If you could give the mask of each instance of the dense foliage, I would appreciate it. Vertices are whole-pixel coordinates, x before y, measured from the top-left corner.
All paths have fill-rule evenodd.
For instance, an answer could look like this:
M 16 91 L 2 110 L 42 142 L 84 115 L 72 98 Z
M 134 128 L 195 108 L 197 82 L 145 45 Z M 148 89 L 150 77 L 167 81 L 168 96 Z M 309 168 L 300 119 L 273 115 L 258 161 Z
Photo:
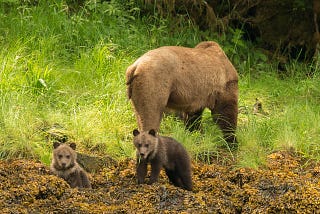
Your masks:
M 47 165 L 51 160 L 51 143 L 58 137 L 64 136 L 68 140 L 77 142 L 79 150 L 86 153 L 101 155 L 108 154 L 119 159 L 133 156 L 134 151 L 131 132 L 137 126 L 131 106 L 126 97 L 124 74 L 127 66 L 143 53 L 150 49 L 165 45 L 179 45 L 191 47 L 204 40 L 215 40 L 220 44 L 236 67 L 240 75 L 240 104 L 237 134 L 240 142 L 238 153 L 229 151 L 221 137 L 219 130 L 213 123 L 209 112 L 204 113 L 202 131 L 190 133 L 184 130 L 183 124 L 170 115 L 164 119 L 161 129 L 162 134 L 171 136 L 183 143 L 195 160 L 203 160 L 209 162 L 213 160 L 226 161 L 230 158 L 239 165 L 254 167 L 264 164 L 267 154 L 274 150 L 283 149 L 292 149 L 310 158 L 320 159 L 320 149 L 318 142 L 320 134 L 319 59 L 310 64 L 299 63 L 294 61 L 283 66 L 287 72 L 278 69 L 278 64 L 270 61 L 262 51 L 255 49 L 251 43 L 243 40 L 241 29 L 230 29 L 227 34 L 200 30 L 187 15 L 165 18 L 156 12 L 152 15 L 143 15 L 139 6 L 132 1 L 86 1 L 76 9 L 67 1 L 2 0 L 0 6 L 0 157 L 4 159 L 19 157 L 39 159 Z M 252 110 L 257 97 L 262 103 L 263 109 L 258 112 Z

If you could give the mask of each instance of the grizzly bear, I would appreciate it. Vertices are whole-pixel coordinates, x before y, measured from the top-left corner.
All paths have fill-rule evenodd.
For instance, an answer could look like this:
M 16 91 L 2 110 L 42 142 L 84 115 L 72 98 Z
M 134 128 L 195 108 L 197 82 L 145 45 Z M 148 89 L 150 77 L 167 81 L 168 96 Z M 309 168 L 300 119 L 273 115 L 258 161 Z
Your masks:
M 145 178 L 147 174 L 147 167 L 150 162 L 151 166 L 151 172 L 150 179 L 148 185 L 158 181 L 158 178 L 162 167 L 164 167 L 166 174 L 171 182 L 176 186 L 180 187 L 187 190 L 192 190 L 191 167 L 189 155 L 183 146 L 173 138 L 156 135 L 156 131 L 152 129 L 149 131 L 143 131 L 140 133 L 136 128 L 133 132 L 134 138 L 134 144 L 136 148 L 137 162 L 137 168 L 136 168 L 138 184 L 144 183 Z
M 55 142 L 53 145 L 54 148 L 53 153 L 52 162 L 50 166 L 50 171 L 55 175 L 64 179 L 70 186 L 72 188 L 78 187 L 79 188 L 91 188 L 91 185 L 87 174 L 80 166 L 77 162 L 76 159 L 77 159 L 77 155 L 75 151 L 76 147 L 76 143 L 71 143 L 70 146 L 68 144 Z
M 225 140 L 231 144 L 236 145 L 236 141 L 235 132 L 237 124 L 238 104 L 238 75 L 236 70 L 223 51 L 217 43 L 210 41 L 199 43 L 195 48 L 191 48 L 174 46 L 165 46 L 149 51 L 139 58 L 131 65 L 127 68 L 126 73 L 127 94 L 133 105 L 139 129 L 145 131 L 154 129 L 158 132 L 163 113 L 167 108 L 176 110 L 183 113 L 187 127 L 191 130 L 198 126 L 203 110 L 207 107 L 211 112 L 212 116 L 223 132 Z

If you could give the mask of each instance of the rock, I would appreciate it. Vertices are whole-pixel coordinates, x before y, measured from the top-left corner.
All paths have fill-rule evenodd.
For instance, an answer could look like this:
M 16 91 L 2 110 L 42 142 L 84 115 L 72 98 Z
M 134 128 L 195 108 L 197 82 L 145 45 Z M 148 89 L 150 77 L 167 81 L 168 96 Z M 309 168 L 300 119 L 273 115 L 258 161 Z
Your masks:
M 87 172 L 92 173 L 97 172 L 104 168 L 108 168 L 113 167 L 117 165 L 117 161 L 112 158 L 109 156 L 97 157 L 99 156 L 92 156 L 87 154 L 81 153 L 77 153 L 77 161 Z

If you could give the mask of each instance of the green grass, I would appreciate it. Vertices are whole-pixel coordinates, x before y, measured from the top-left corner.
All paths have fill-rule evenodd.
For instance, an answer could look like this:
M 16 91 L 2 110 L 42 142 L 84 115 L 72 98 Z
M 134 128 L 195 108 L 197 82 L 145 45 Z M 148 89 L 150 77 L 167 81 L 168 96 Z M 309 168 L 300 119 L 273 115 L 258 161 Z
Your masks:
M 239 119 L 240 127 L 239 125 L 238 135 L 241 140 L 241 145 L 239 154 L 240 164 L 251 165 L 247 163 L 263 163 L 265 155 L 275 150 L 292 149 L 310 158 L 319 160 L 319 148 L 318 141 L 320 134 L 319 127 L 319 120 L 320 112 L 319 103 L 320 99 L 319 92 L 319 77 L 317 73 L 313 78 L 306 78 L 302 73 L 308 71 L 309 67 L 305 68 L 304 65 L 295 64 L 290 70 L 296 74 L 284 79 L 279 79 L 274 73 L 264 73 L 253 79 L 247 76 L 242 78 L 242 84 L 240 84 L 240 105 L 244 106 L 249 112 L 240 114 Z M 265 115 L 255 115 L 250 113 L 256 97 L 262 101 L 264 111 Z M 256 152 L 256 155 L 251 154 Z
M 48 132 L 55 129 L 66 134 L 70 140 L 77 142 L 80 151 L 99 155 L 107 154 L 119 159 L 134 156 L 131 131 L 137 126 L 131 105 L 126 96 L 125 70 L 135 59 L 148 50 L 164 45 L 180 45 L 192 47 L 203 39 L 218 41 L 237 67 L 240 75 L 240 110 L 237 134 L 240 143 L 238 152 L 230 152 L 221 137 L 220 129 L 212 122 L 209 110 L 204 112 L 201 132 L 190 133 L 185 130 L 182 122 L 171 116 L 165 117 L 161 125 L 161 134 L 171 136 L 183 143 L 195 161 L 202 160 L 209 162 L 215 159 L 222 162 L 235 159 L 238 166 L 258 167 L 264 164 L 267 155 L 274 150 L 293 149 L 309 158 L 320 160 L 320 148 L 319 144 L 320 134 L 320 78 L 316 60 L 314 76 L 309 78 L 304 74 L 311 70 L 311 66 L 300 63 L 291 63 L 288 67 L 288 77 L 278 76 L 277 71 L 261 52 L 252 49 L 251 45 L 240 40 L 241 30 L 232 31 L 231 34 L 219 36 L 208 32 L 201 32 L 188 20 L 172 26 L 170 21 L 157 16 L 151 17 L 140 16 L 136 7 L 131 12 L 125 11 L 115 0 L 110 3 L 98 4 L 90 0 L 86 7 L 78 13 L 67 14 L 63 0 L 51 4 L 41 0 L 39 6 L 21 5 L 16 1 L 7 1 L 11 4 L 0 3 L 0 148 L 0 158 L 5 159 L 21 157 L 38 159 L 47 164 L 50 163 L 53 139 L 48 136 Z M 253 115 L 252 108 L 256 98 L 261 99 L 265 114 Z

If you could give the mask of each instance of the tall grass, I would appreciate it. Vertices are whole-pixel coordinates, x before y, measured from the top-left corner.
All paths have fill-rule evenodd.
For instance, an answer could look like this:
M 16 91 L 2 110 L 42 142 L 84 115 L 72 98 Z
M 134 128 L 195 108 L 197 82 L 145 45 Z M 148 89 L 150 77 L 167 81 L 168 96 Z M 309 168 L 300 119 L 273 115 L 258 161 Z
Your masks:
M 239 154 L 239 164 L 259 166 L 264 163 L 266 155 L 275 150 L 292 149 L 307 157 L 315 159 L 319 159 L 319 149 L 318 140 L 320 135 L 319 126 L 319 118 L 320 114 L 319 101 L 319 77 L 318 79 L 319 70 L 311 79 L 303 75 L 311 68 L 301 64 L 292 64 L 291 69 L 292 74 L 288 77 L 284 79 L 279 78 L 275 71 L 259 73 L 257 77 L 247 76 L 242 76 L 242 84 L 240 84 L 240 103 L 247 111 L 242 112 L 239 116 L 239 121 L 241 125 L 239 126 L 238 133 L 241 143 Z M 264 114 L 252 114 L 252 108 L 256 97 L 262 101 Z
M 39 5 L 34 6 L 26 4 L 22 5 L 10 0 L 10 4 L 0 6 L 0 127 L 0 158 L 5 159 L 19 157 L 36 158 L 49 165 L 52 140 L 48 135 L 51 131 L 60 131 L 67 135 L 69 140 L 77 142 L 80 151 L 100 155 L 110 155 L 116 158 L 132 157 L 134 153 L 131 131 L 137 127 L 132 108 L 126 96 L 126 88 L 124 74 L 127 66 L 147 50 L 164 45 L 176 45 L 193 46 L 203 39 L 218 41 L 232 60 L 240 73 L 240 110 L 237 134 L 240 143 L 238 152 L 229 151 L 217 126 L 212 122 L 210 111 L 204 111 L 201 131 L 191 133 L 185 130 L 182 122 L 171 116 L 165 117 L 161 125 L 161 134 L 171 136 L 183 143 L 195 161 L 235 161 L 242 166 L 257 167 L 263 165 L 267 154 L 275 150 L 292 148 L 310 158 L 319 159 L 319 114 L 320 110 L 319 103 L 319 72 L 316 67 L 313 78 L 302 76 L 310 67 L 295 62 L 288 67 L 290 77 L 279 78 L 276 69 L 266 61 L 266 57 L 241 40 L 241 31 L 237 30 L 228 35 L 219 36 L 213 33 L 199 31 L 187 17 L 178 17 L 186 21 L 173 26 L 172 21 L 157 16 L 149 17 L 139 15 L 139 8 L 131 6 L 131 10 L 124 10 L 122 5 L 115 1 L 100 3 L 88 0 L 86 6 L 77 13 L 68 13 L 64 1 L 39 1 Z M 251 110 L 257 96 L 262 101 L 265 114 L 255 115 Z

